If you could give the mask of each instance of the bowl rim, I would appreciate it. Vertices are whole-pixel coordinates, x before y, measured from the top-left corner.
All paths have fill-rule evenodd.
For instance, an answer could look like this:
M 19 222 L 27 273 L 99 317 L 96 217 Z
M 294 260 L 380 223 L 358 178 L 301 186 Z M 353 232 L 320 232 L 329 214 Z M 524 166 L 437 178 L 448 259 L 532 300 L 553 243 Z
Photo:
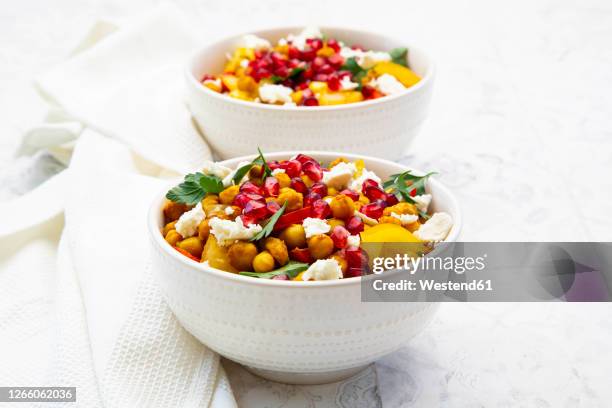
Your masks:
M 305 26 L 274 26 L 263 29 L 253 30 L 223 37 L 207 44 L 191 54 L 186 65 L 183 70 L 187 84 L 203 95 L 215 98 L 222 101 L 256 109 L 260 109 L 276 111 L 299 112 L 342 111 L 386 103 L 415 93 L 432 82 L 436 72 L 436 66 L 430 55 L 418 47 L 413 46 L 393 37 L 366 30 L 350 28 L 342 26 L 334 26 L 324 25 L 319 27 L 321 31 L 336 30 L 362 34 L 398 43 L 404 43 L 406 48 L 415 50 L 426 58 L 427 64 L 427 72 L 416 85 L 410 87 L 399 93 L 376 99 L 347 104 L 320 106 L 290 106 L 258 103 L 232 98 L 214 91 L 202 85 L 198 78 L 193 75 L 192 68 L 206 50 L 220 43 L 249 34 L 257 35 L 272 31 L 284 31 L 289 33 L 293 30 L 300 30 Z
M 168 188 L 167 184 L 155 197 L 150 205 L 147 217 L 147 222 L 149 234 L 157 246 L 161 248 L 163 252 L 184 265 L 189 269 L 210 273 L 222 279 L 258 285 L 310 288 L 319 288 L 325 286 L 343 286 L 360 284 L 362 277 L 354 277 L 335 280 L 313 281 L 306 282 L 265 279 L 260 279 L 241 275 L 216 269 L 190 259 L 181 254 L 168 245 L 160 232 L 157 220 Z M 275 159 L 290 157 L 300 153 L 312 156 L 321 156 L 344 157 L 350 160 L 362 159 L 366 164 L 375 162 L 383 166 L 398 166 L 415 171 L 418 174 L 425 174 L 419 170 L 406 165 L 383 159 L 356 154 L 322 151 L 285 151 L 265 154 L 266 156 Z M 428 183 L 434 184 L 436 188 L 445 192 L 449 198 L 450 207 L 454 209 L 453 226 L 445 242 L 455 242 L 460 234 L 463 220 L 461 209 L 453 192 L 439 181 L 430 176 Z M 248 155 L 220 161 L 219 164 L 224 165 L 228 162 L 250 161 L 258 155 Z M 175 184 L 177 180 L 173 180 L 171 184 Z

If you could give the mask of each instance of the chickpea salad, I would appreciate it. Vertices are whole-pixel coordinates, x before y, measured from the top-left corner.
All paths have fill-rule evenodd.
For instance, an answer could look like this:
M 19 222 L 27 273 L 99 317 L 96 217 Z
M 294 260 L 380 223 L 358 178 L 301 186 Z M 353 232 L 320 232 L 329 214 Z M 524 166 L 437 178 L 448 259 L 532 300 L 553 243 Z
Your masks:
M 202 84 L 213 91 L 238 99 L 260 103 L 290 106 L 312 106 L 348 104 L 383 97 L 401 92 L 419 82 L 421 78 L 408 67 L 407 48 L 398 48 L 388 51 L 368 50 L 358 44 L 348 45 L 337 39 L 326 37 L 317 27 L 308 27 L 296 35 L 292 34 L 280 39 L 275 46 L 266 39 L 250 34 L 243 37 L 240 45 L 227 56 L 228 60 L 222 73 L 205 74 L 201 79 Z
M 420 176 L 409 171 L 393 175 L 384 183 L 377 174 L 367 169 L 363 160 L 349 161 L 340 157 L 325 165 L 304 154 L 299 154 L 288 160 L 268 161 L 260 151 L 258 157 L 250 162 L 242 162 L 234 169 L 212 162 L 207 163 L 201 171 L 187 175 L 181 183 L 167 192 L 163 210 L 164 226 L 161 231 L 167 243 L 186 257 L 220 270 L 263 279 L 304 281 L 337 279 L 362 276 L 367 273 L 367 255 L 361 246 L 362 242 L 437 242 L 445 239 L 454 223 L 451 216 L 443 211 L 431 215 L 428 211 L 433 197 L 424 190 L 430 173 Z

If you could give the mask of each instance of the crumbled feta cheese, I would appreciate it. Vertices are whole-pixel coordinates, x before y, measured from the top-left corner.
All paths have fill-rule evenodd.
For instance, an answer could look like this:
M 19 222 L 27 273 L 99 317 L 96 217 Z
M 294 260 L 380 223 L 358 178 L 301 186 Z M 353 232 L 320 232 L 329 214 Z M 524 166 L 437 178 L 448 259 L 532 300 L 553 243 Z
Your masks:
M 322 38 L 323 36 L 319 28 L 314 26 L 310 26 L 303 29 L 301 33 L 298 36 L 290 34 L 287 38 L 291 42 L 293 46 L 301 51 L 305 50 L 306 44 L 306 40 L 313 38 Z
M 441 241 L 445 239 L 449 232 L 453 224 L 451 216 L 443 212 L 436 213 L 419 228 L 414 234 L 418 238 L 424 241 Z
M 386 95 L 391 95 L 396 94 L 402 92 L 406 89 L 402 83 L 398 81 L 395 77 L 389 74 L 384 74 L 377 78 L 376 78 L 369 82 L 369 85 L 377 89 L 381 92 Z
M 303 281 L 314 280 L 316 281 L 321 280 L 333 280 L 342 278 L 343 274 L 340 266 L 338 262 L 334 259 L 322 259 L 315 262 L 303 273 L 302 278 Z
M 175 226 L 176 231 L 184 238 L 188 238 L 194 236 L 197 230 L 199 224 L 204 220 L 206 216 L 201 204 L 200 202 L 192 209 L 182 214 L 176 223 Z
M 238 240 L 249 240 L 262 230 L 261 226 L 257 224 L 251 224 L 247 227 L 245 227 L 241 218 L 239 216 L 235 221 L 225 220 L 215 217 L 209 221 L 210 229 L 210 233 L 214 235 L 220 246 L 226 246 L 231 244 Z
M 279 168 L 275 168 L 277 169 L 272 170 L 271 175 L 274 176 L 278 174 L 285 173 L 286 173 L 285 169 Z
M 287 103 L 294 102 L 291 98 L 291 93 L 294 91 L 290 88 L 282 85 L 270 84 L 265 84 L 259 87 L 259 95 L 262 101 L 269 103 L 274 103 L 278 102 Z
M 323 219 L 315 218 L 307 217 L 309 218 L 305 218 L 302 224 L 304 228 L 306 238 L 309 238 L 315 235 L 324 234 L 330 231 L 331 227 L 327 222 L 327 221 Z
M 240 46 L 247 48 L 261 49 L 262 48 L 270 48 L 271 46 L 270 42 L 267 40 L 257 36 L 253 34 L 247 34 L 242 37 L 240 44 Z
M 378 224 L 378 221 L 375 219 L 371 218 L 364 214 L 358 211 L 355 211 L 355 215 L 362 219 L 363 222 L 368 225 L 374 225 Z
M 376 65 L 377 63 L 391 60 L 391 56 L 387 52 L 367 51 L 357 50 L 347 47 L 342 47 L 340 51 L 340 55 L 345 59 L 354 58 L 358 65 L 365 69 L 369 69 Z
M 240 61 L 240 66 L 243 68 L 247 68 L 249 64 L 250 61 L 249 60 L 245 58 Z
M 407 225 L 412 223 L 418 220 L 418 216 L 417 215 L 409 214 L 398 214 L 394 212 L 391 212 L 391 217 L 395 218 L 399 220 L 400 220 L 402 225 Z
M 356 178 L 350 183 L 349 188 L 354 191 L 361 192 L 363 184 L 367 179 L 371 179 L 375 181 L 380 185 L 381 181 L 380 177 L 375 173 L 364 168 L 361 173 L 361 175 Z
M 231 206 L 227 206 L 229 207 L 226 207 L 224 211 L 226 215 L 233 215 L 234 213 L 234 208 Z
M 222 179 L 232 172 L 232 169 L 214 162 L 210 161 L 206 161 L 202 167 L 202 171 L 204 174 L 217 176 Z
M 348 163 L 340 162 L 328 171 L 323 172 L 323 181 L 328 187 L 332 187 L 338 190 L 344 189 L 348 184 L 357 170 L 354 163 Z
M 417 208 L 419 210 L 427 214 L 428 208 L 432 200 L 432 195 L 430 194 L 422 194 L 424 195 L 419 195 L 412 197 L 413 201 L 414 201 Z
M 242 167 L 251 163 L 247 161 L 243 161 L 238 164 L 234 170 L 233 170 L 226 176 L 222 180 L 224 187 L 227 187 L 232 185 L 232 180 L 237 171 Z M 244 181 L 247 177 L 246 173 L 243 178 L 240 182 Z
M 347 239 L 347 246 L 350 247 L 359 247 L 360 243 L 360 236 L 358 235 L 350 235 Z
M 340 84 L 341 90 L 345 91 L 349 90 L 353 90 L 360 86 L 359 85 L 358 83 L 352 82 L 349 76 L 345 76 L 341 78 Z

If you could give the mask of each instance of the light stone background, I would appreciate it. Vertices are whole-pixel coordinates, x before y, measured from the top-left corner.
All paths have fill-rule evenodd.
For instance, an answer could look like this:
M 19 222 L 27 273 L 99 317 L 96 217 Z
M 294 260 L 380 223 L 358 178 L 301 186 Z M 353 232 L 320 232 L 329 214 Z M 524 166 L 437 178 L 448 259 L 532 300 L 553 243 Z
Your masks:
M 179 0 L 175 3 L 219 35 L 272 25 L 335 24 L 372 29 L 404 38 L 431 52 L 439 65 L 431 116 L 405 161 L 418 167 L 439 170 L 441 177 L 458 195 L 465 214 L 464 240 L 611 240 L 612 217 L 612 3 L 606 0 L 468 1 L 275 1 Z M 445 304 L 430 327 L 405 348 L 351 381 L 318 387 L 298 387 L 267 383 L 228 363 L 233 386 L 241 406 L 253 406 L 252 401 L 266 401 L 269 407 L 377 406 L 385 400 L 385 406 L 502 407 L 608 407 L 612 398 L 612 304 Z M 46 109 L 31 86 L 31 79 L 65 57 L 94 21 L 103 16 L 119 22 L 158 3 L 153 0 L 107 0 L 19 0 L 0 4 L 0 163 L 1 200 L 20 193 L 20 181 L 15 178 L 25 161 L 12 158 L 23 130 L 42 119 Z M 44 161 L 46 167 L 39 172 L 52 171 L 54 165 Z

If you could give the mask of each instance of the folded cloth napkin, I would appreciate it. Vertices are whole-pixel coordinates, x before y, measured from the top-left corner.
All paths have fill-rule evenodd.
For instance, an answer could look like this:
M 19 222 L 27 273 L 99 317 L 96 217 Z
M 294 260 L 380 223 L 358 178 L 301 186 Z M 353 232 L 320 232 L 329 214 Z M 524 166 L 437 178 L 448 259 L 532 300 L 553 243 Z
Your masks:
M 3 334 L 0 339 L 0 382 L 4 385 L 61 385 L 78 387 L 77 407 L 181 407 L 236 406 L 233 396 L 218 356 L 197 341 L 181 327 L 167 307 L 150 272 L 145 214 L 152 196 L 166 182 L 148 176 L 191 171 L 211 157 L 208 147 L 196 130 L 182 102 L 182 76 L 179 68 L 200 38 L 186 28 L 193 26 L 172 6 L 162 5 L 126 28 L 117 29 L 106 23 L 95 27 L 72 58 L 46 73 L 37 82 L 37 87 L 54 108 L 47 123 L 33 128 L 24 138 L 20 153 L 29 155 L 41 148 L 59 152 L 58 147 L 77 141 L 69 168 L 15 201 L 0 204 L 0 328 Z M 58 250 L 55 246 L 61 229 L 61 211 L 65 213 L 65 224 Z M 20 364 L 28 369 L 10 371 Z M 63 149 L 61 159 L 68 158 Z

